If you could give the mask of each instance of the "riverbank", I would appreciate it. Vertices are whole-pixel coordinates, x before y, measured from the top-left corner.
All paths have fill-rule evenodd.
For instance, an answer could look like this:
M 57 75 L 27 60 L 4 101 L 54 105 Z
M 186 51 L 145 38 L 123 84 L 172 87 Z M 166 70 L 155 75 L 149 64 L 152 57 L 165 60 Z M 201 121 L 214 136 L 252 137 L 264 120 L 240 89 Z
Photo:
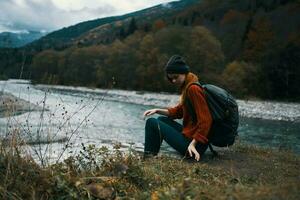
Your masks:
M 277 151 L 239 144 L 235 144 L 234 146 L 221 152 L 218 157 L 213 158 L 208 154 L 199 162 L 193 162 L 164 156 L 142 160 L 140 156 L 134 152 L 126 153 L 119 151 L 117 145 L 113 153 L 103 147 L 98 149 L 93 146 L 84 146 L 80 154 L 70 158 L 61 163 L 44 168 L 40 167 L 29 158 L 20 158 L 17 153 L 5 152 L 1 147 L 0 194 L 1 199 L 121 199 L 228 199 L 299 199 L 300 193 L 300 178 L 298 169 L 300 165 L 300 156 L 284 151 Z
M 42 107 L 34 104 L 22 99 L 12 95 L 8 93 L 5 93 L 0 91 L 0 118 L 3 117 L 8 117 L 16 115 L 19 115 L 27 112 L 36 111 L 42 111 L 43 109 Z
M 29 81 L 23 80 L 18 80 L 10 79 L 12 80 L 5 81 L 3 85 L 4 89 L 7 83 L 28 85 L 28 87 L 44 91 L 48 93 L 54 92 L 56 93 L 67 94 L 72 96 L 88 98 L 93 98 L 95 99 L 100 98 L 105 100 L 121 102 L 130 103 L 141 105 L 157 107 L 166 107 L 173 106 L 177 104 L 179 99 L 178 95 L 163 93 L 159 93 L 135 91 L 119 90 L 113 89 L 109 90 L 103 89 L 93 89 L 85 87 L 62 86 L 58 85 L 31 85 Z M 241 117 L 261 119 L 272 120 L 295 122 L 296 123 L 300 122 L 300 103 L 293 103 L 270 101 L 248 100 L 237 100 L 239 107 L 239 112 Z M 35 105 L 25 101 L 25 105 L 16 106 L 21 113 L 26 112 L 27 108 L 31 109 L 35 109 L 35 106 L 27 106 L 30 105 Z M 3 109 L 0 104 L 0 113 L 3 117 Z M 12 99 L 15 101 L 15 98 Z M 0 94 L 1 97 L 1 91 Z
M 79 96 L 93 98 L 99 98 L 103 98 L 107 100 L 131 103 L 142 105 L 160 107 L 164 107 L 173 106 L 177 104 L 179 100 L 179 96 L 178 95 L 162 93 L 142 92 L 137 91 L 115 90 L 96 89 L 92 89 L 84 87 L 61 86 L 45 85 L 35 85 L 33 88 L 45 91 L 53 92 L 57 92 L 65 94 L 69 94 L 75 96 Z M 278 102 L 268 101 L 246 100 L 237 100 L 239 107 L 239 112 L 241 117 L 254 118 L 270 120 L 274 120 L 296 122 L 300 122 L 300 103 L 294 103 Z
M 141 92 L 136 91 L 116 90 L 92 89 L 84 87 L 61 86 L 39 85 L 35 85 L 34 89 L 45 90 L 48 92 L 59 92 L 65 94 L 70 94 L 73 96 L 78 96 L 96 98 L 104 98 L 105 100 L 123 102 L 149 106 L 162 107 L 166 107 L 176 105 L 178 102 L 178 95 L 161 93 Z M 287 121 L 299 123 L 300 121 L 300 104 L 298 103 L 275 102 L 267 101 L 243 100 L 237 100 L 239 107 L 239 112 L 241 117 L 253 118 L 271 120 Z M 0 92 L 0 117 L 4 117 L 8 113 L 14 112 L 14 115 L 22 114 L 29 111 L 41 111 L 42 107 L 16 97 L 10 94 Z

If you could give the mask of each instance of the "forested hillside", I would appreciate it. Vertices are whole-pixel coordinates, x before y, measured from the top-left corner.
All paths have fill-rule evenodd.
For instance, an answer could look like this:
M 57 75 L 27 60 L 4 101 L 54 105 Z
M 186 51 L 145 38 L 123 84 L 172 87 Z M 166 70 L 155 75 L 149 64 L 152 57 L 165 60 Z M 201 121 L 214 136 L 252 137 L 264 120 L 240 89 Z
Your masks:
M 163 91 L 174 92 L 175 90 L 165 79 L 163 71 L 164 66 L 169 57 L 174 54 L 179 54 L 185 57 L 193 72 L 199 75 L 201 82 L 212 83 L 221 85 L 232 91 L 235 96 L 246 98 L 251 97 L 268 99 L 299 100 L 300 96 L 300 4 L 297 0 L 230 0 L 226 1 L 212 0 L 204 0 L 202 1 L 181 1 L 181 7 L 176 3 L 155 7 L 131 14 L 86 30 L 74 35 L 64 43 L 61 39 L 60 46 L 52 45 L 48 41 L 48 46 L 39 45 L 42 48 L 37 48 L 36 44 L 45 44 L 39 41 L 34 45 L 21 49 L 4 49 L 0 51 L 1 70 L 4 77 L 19 77 L 22 68 L 22 78 L 29 78 L 37 82 L 53 84 L 80 85 L 95 87 L 110 87 L 113 83 L 115 88 L 155 91 Z M 63 29 L 60 34 L 64 35 Z

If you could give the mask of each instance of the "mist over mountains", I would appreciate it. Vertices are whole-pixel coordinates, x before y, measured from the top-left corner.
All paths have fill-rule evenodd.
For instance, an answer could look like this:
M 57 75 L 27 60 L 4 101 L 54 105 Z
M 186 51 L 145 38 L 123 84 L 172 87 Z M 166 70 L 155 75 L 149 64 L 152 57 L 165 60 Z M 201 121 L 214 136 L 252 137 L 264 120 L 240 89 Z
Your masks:
M 48 33 L 44 32 L 30 31 L 24 31 L 22 32 L 15 32 L 17 33 L 11 32 L 4 32 L 0 33 L 0 49 L 1 47 L 6 48 L 12 48 L 21 47 L 27 44 L 39 39 Z

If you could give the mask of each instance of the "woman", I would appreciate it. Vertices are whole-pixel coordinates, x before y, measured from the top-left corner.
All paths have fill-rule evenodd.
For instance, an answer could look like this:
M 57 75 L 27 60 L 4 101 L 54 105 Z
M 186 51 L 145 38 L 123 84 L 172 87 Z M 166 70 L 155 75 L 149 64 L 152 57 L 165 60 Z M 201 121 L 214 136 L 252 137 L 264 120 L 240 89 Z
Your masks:
M 165 68 L 166 75 L 169 81 L 180 88 L 181 92 L 180 103 L 176 106 L 171 108 L 163 109 L 155 108 L 157 109 L 151 109 L 144 112 L 144 117 L 156 114 L 164 115 L 165 117 L 151 118 L 147 119 L 145 129 L 145 137 L 144 158 L 158 154 L 162 141 L 164 140 L 171 146 L 184 156 L 186 156 L 187 152 L 190 157 L 194 157 L 198 162 L 208 147 L 208 141 L 207 137 L 212 123 L 212 118 L 207 104 L 205 98 L 203 89 L 197 85 L 190 85 L 195 82 L 198 82 L 198 78 L 195 74 L 191 73 L 189 68 L 182 57 L 174 54 L 169 60 Z M 197 121 L 194 124 L 191 116 L 188 112 L 186 104 L 186 98 L 188 98 L 192 104 L 196 114 Z M 183 126 L 172 119 L 179 119 L 183 117 Z

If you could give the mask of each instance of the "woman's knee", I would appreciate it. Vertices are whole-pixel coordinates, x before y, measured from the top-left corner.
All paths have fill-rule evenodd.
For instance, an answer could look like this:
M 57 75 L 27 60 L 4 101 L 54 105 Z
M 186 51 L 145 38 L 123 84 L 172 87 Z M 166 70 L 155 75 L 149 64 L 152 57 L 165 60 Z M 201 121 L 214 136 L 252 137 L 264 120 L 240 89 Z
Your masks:
M 151 128 L 149 127 L 153 127 L 157 126 L 157 122 L 158 123 L 156 118 L 148 118 L 146 122 L 146 126 L 145 124 L 146 128 L 148 127 Z
M 156 119 L 163 122 L 171 121 L 170 120 L 170 118 L 165 116 L 160 116 Z
M 146 122 L 145 129 L 145 135 L 146 139 L 149 138 L 153 138 L 151 139 L 152 141 L 154 137 L 155 138 L 161 138 L 159 124 L 159 121 L 155 118 L 148 118 Z M 155 140 L 157 139 L 154 139 Z

